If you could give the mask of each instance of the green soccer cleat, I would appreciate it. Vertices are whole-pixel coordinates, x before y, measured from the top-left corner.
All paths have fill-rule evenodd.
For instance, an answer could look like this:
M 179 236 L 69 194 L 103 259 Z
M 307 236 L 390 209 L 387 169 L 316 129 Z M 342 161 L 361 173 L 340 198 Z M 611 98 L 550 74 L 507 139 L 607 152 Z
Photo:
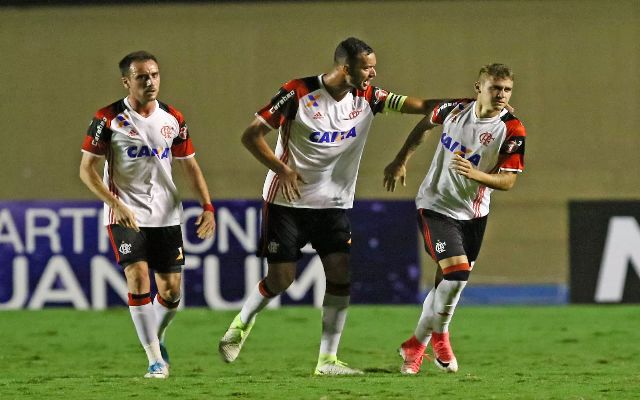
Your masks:
M 356 369 L 348 367 L 346 363 L 339 361 L 335 355 L 323 355 L 325 354 L 319 356 L 318 362 L 314 374 L 317 375 L 343 375 L 347 376 L 352 375 L 362 375 L 363 371 Z
M 242 324 L 239 313 L 234 319 L 226 332 L 219 342 L 218 348 L 221 358 L 228 363 L 233 362 L 238 356 L 242 347 L 248 336 L 255 322 L 255 318 L 247 324 Z

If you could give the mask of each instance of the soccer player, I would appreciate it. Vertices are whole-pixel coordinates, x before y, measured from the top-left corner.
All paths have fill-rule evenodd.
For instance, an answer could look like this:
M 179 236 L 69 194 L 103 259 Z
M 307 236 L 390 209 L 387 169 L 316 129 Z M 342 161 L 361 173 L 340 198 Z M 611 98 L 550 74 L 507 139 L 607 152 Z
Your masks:
M 479 252 L 487 221 L 491 191 L 496 190 L 509 190 L 515 185 L 517 175 L 524 169 L 525 130 L 522 124 L 509 110 L 513 111 L 508 105 L 513 89 L 513 74 L 510 68 L 502 64 L 492 64 L 481 67 L 475 87 L 476 98 L 441 103 L 412 130 L 396 157 L 384 170 L 384 184 L 388 191 L 394 191 L 399 179 L 403 185 L 406 174 L 406 163 L 430 129 L 443 124 L 443 132 L 428 172 L 419 189 L 416 200 L 419 225 L 424 238 L 425 249 L 438 265 L 434 286 L 425 299 L 422 312 L 413 336 L 401 344 L 399 351 L 404 361 L 400 372 L 407 374 L 418 374 L 426 347 L 431 340 L 435 366 L 449 372 L 457 372 L 458 364 L 450 345 L 448 328 L 461 293 L 466 284 Z
M 127 55 L 119 62 L 122 84 L 128 92 L 127 96 L 98 111 L 90 124 L 82 146 L 83 153 L 80 168 L 80 178 L 91 191 L 104 202 L 104 219 L 117 262 L 123 267 L 129 291 L 128 304 L 138 337 L 147 355 L 149 364 L 145 378 L 166 378 L 169 373 L 169 358 L 164 345 L 165 331 L 175 316 L 180 300 L 181 274 L 184 257 L 181 227 L 182 207 L 172 176 L 173 160 L 181 165 L 204 211 L 195 221 L 198 238 L 212 237 L 215 227 L 214 210 L 206 182 L 195 158 L 194 148 L 183 115 L 173 107 L 157 100 L 160 83 L 160 73 L 157 59 L 149 52 L 139 51 Z M 153 300 L 150 294 L 149 268 L 154 269 L 157 294 Z M 96 169 L 102 158 L 106 158 L 102 180 Z
M 256 117 L 243 134 L 242 142 L 257 160 L 269 168 L 263 188 L 264 201 L 261 238 L 258 255 L 268 259 L 268 273 L 249 294 L 241 310 L 219 342 L 219 351 L 224 361 L 231 362 L 236 359 L 254 324 L 256 316 L 270 301 L 288 288 L 295 278 L 296 263 L 301 257 L 300 249 L 310 242 L 321 258 L 326 278 L 326 291 L 323 302 L 321 342 L 315 375 L 354 375 L 363 373 L 338 360 L 337 353 L 350 299 L 350 264 L 351 229 L 346 210 L 352 208 L 359 163 L 373 117 L 380 112 L 389 111 L 427 115 L 438 102 L 393 94 L 370 84 L 376 76 L 376 57 L 372 48 L 357 38 L 348 38 L 337 46 L 334 56 L 334 67 L 329 73 L 289 81 L 282 86 L 270 102 L 256 113 Z M 264 136 L 274 129 L 280 130 L 275 152 L 268 145 Z

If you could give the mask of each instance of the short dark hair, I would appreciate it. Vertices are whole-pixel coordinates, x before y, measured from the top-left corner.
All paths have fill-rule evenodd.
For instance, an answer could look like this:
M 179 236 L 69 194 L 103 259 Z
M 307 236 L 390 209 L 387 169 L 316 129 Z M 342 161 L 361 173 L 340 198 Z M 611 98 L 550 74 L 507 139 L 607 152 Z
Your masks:
M 137 61 L 143 61 L 152 60 L 158 64 L 156 57 L 152 54 L 148 52 L 143 50 L 139 50 L 128 54 L 119 62 L 119 68 L 123 77 L 127 75 L 129 71 L 132 62 Z
M 480 70 L 478 76 L 478 81 L 483 81 L 489 76 L 496 78 L 503 79 L 507 79 L 514 80 L 514 74 L 510 67 L 503 64 L 496 63 L 484 65 Z
M 367 56 L 375 51 L 370 46 L 361 40 L 354 37 L 350 37 L 340 42 L 335 51 L 334 56 L 334 63 L 337 65 L 345 65 L 343 64 L 351 65 L 356 60 L 359 55 L 363 53 Z

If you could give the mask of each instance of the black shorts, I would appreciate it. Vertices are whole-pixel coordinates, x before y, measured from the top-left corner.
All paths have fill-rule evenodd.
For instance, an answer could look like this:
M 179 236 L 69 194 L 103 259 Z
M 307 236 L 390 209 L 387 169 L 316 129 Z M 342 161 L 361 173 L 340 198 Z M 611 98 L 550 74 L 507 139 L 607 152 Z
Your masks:
M 477 258 L 480 250 L 487 222 L 487 216 L 469 220 L 457 220 L 433 211 L 424 209 L 418 209 L 418 221 L 424 240 L 425 249 L 436 262 L 451 257 L 465 255 L 470 263 L 474 262 Z
M 269 263 L 292 262 L 299 260 L 302 256 L 301 249 L 309 242 L 321 257 L 333 253 L 349 253 L 351 245 L 351 226 L 345 209 L 315 209 L 286 207 L 265 202 L 263 209 L 262 230 L 257 255 L 261 257 L 266 257 Z
M 139 233 L 133 229 L 123 227 L 117 224 L 112 224 L 107 227 L 112 247 L 116 257 L 116 261 L 124 268 L 130 264 L 140 261 L 147 261 L 148 265 L 157 272 L 165 273 L 172 272 L 181 272 L 184 261 L 182 234 L 180 225 L 164 227 L 141 227 Z

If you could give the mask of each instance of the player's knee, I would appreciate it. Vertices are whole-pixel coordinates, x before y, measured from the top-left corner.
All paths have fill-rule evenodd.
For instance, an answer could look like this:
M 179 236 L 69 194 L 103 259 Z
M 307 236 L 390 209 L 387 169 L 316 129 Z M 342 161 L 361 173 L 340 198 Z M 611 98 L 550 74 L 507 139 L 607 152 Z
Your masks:
M 130 288 L 135 288 L 137 292 L 148 290 L 150 283 L 148 268 L 145 262 L 137 262 L 125 266 L 125 276 L 127 280 L 128 284 Z
M 268 294 L 272 297 L 276 296 L 280 294 L 286 290 L 293 282 L 295 278 L 295 275 L 284 273 L 279 273 L 275 274 L 269 273 L 262 282 L 263 286 Z
M 168 291 L 162 294 L 160 293 L 157 294 L 157 301 L 161 304 L 167 308 L 172 309 L 176 308 L 179 306 L 181 298 L 179 292 L 168 292 Z
M 168 303 L 174 303 L 178 302 L 179 303 L 181 296 L 180 288 L 179 287 L 177 288 L 171 288 L 163 291 L 162 293 L 158 293 L 159 297 L 163 300 Z
M 350 296 L 350 289 L 351 285 L 350 282 L 344 283 L 338 283 L 327 280 L 326 283 L 326 293 L 336 296 Z
M 470 274 L 471 270 L 471 266 L 466 262 L 457 264 L 442 268 L 442 273 L 443 279 L 450 281 L 468 281 Z
M 470 271 L 468 270 L 464 270 L 466 271 L 457 271 L 446 274 L 443 274 L 443 278 L 446 280 L 453 281 L 468 281 L 470 275 Z

